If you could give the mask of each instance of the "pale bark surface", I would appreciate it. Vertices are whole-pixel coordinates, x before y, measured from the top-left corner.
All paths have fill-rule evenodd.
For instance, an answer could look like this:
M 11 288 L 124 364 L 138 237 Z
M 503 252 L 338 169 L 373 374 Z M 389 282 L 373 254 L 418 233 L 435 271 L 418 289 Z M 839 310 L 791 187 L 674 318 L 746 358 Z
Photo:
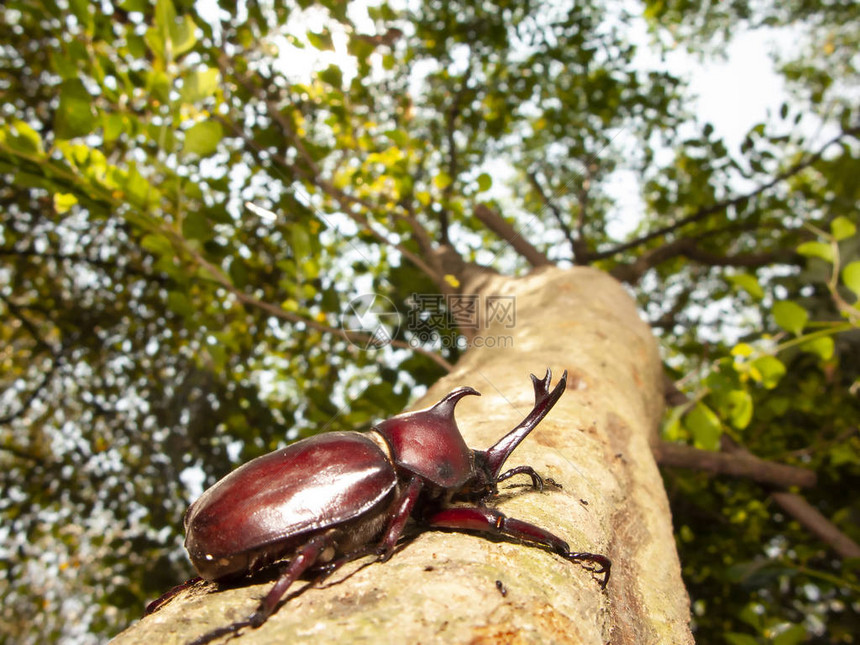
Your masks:
M 662 407 L 661 370 L 656 343 L 648 327 L 639 319 L 634 304 L 618 283 L 597 270 L 544 268 L 520 279 L 485 276 L 465 292 L 516 296 L 516 325 L 509 329 L 498 326 L 477 332 L 487 341 L 511 336 L 510 347 L 473 347 L 446 378 L 437 383 L 415 407 L 430 405 L 456 386 L 471 385 L 484 395 L 464 399 L 457 408 L 457 421 L 470 447 L 487 448 L 522 419 L 534 403 L 529 373 L 540 375 L 550 366 L 554 384 L 566 368 L 569 373 L 568 390 L 549 415 L 512 455 L 507 466 L 528 464 L 565 487 L 540 494 L 525 487 L 503 488 L 497 507 L 507 515 L 538 524 L 567 540 L 573 550 L 607 554 L 613 561 L 612 576 L 605 592 L 586 569 L 539 548 L 463 534 L 427 532 L 410 542 L 387 563 L 366 565 L 367 559 L 343 568 L 322 584 L 292 599 L 258 630 L 243 630 L 242 643 L 572 643 L 625 645 L 693 643 L 689 628 L 689 601 L 681 579 L 667 498 L 648 443 L 654 442 Z M 140 621 L 114 639 L 117 644 L 185 643 L 211 629 L 249 616 L 271 582 L 216 592 L 214 584 L 200 585 L 177 596 L 155 614 Z M 504 597 L 496 587 L 497 579 L 508 589 Z

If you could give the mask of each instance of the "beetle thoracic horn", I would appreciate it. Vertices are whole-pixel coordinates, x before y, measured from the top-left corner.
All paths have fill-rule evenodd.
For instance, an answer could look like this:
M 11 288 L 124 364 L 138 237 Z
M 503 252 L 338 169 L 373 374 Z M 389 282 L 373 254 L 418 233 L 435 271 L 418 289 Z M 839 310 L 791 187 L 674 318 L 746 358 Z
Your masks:
M 532 410 L 521 423 L 485 452 L 485 459 L 490 472 L 494 478 L 498 477 L 504 464 L 512 452 L 519 444 L 537 425 L 547 414 L 559 399 L 565 390 L 567 377 L 567 371 L 565 370 L 560 380 L 554 389 L 550 393 L 549 388 L 552 375 L 551 370 L 548 369 L 544 378 L 539 380 L 535 375 L 530 375 L 533 382 L 535 397 L 535 403 Z

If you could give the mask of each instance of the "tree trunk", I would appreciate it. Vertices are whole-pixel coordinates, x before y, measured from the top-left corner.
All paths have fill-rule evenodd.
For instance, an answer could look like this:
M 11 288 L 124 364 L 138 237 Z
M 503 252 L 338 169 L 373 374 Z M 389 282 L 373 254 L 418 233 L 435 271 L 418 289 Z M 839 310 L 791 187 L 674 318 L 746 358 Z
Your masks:
M 484 396 L 464 399 L 457 408 L 457 421 L 469 446 L 485 449 L 520 421 L 531 408 L 533 396 L 529 373 L 541 376 L 549 366 L 556 382 L 565 368 L 569 373 L 568 390 L 548 416 L 513 454 L 507 466 L 526 464 L 563 485 L 563 490 L 502 487 L 497 506 L 507 515 L 537 524 L 564 538 L 573 550 L 606 554 L 614 564 L 606 591 L 587 569 L 540 548 L 473 535 L 434 531 L 421 534 L 383 564 L 367 559 L 345 566 L 321 584 L 290 600 L 258 630 L 243 629 L 243 643 L 573 643 L 624 645 L 691 643 L 688 596 L 682 583 L 667 499 L 649 444 L 656 442 L 662 403 L 662 376 L 656 341 L 623 288 L 606 274 L 586 267 L 566 271 L 547 266 L 519 279 L 483 275 L 464 292 L 480 294 L 482 308 L 488 295 L 515 297 L 516 323 L 508 329 L 503 321 L 478 329 L 471 348 L 450 374 L 435 385 L 415 407 L 430 405 L 456 386 L 471 385 Z M 211 629 L 248 617 L 271 582 L 216 592 L 215 584 L 201 584 L 177 596 L 160 610 L 117 636 L 116 643 L 185 643 Z

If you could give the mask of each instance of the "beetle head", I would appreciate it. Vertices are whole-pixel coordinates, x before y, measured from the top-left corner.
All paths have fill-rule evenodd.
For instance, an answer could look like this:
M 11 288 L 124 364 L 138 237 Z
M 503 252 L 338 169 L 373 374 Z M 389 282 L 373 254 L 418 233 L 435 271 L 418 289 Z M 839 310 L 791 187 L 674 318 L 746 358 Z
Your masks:
M 376 425 L 373 429 L 383 436 L 391 449 L 392 458 L 396 466 L 421 477 L 432 484 L 448 489 L 461 487 L 473 473 L 472 453 L 466 444 L 455 421 L 454 412 L 457 402 L 466 395 L 481 395 L 471 387 L 461 387 L 451 392 L 432 407 L 395 416 Z

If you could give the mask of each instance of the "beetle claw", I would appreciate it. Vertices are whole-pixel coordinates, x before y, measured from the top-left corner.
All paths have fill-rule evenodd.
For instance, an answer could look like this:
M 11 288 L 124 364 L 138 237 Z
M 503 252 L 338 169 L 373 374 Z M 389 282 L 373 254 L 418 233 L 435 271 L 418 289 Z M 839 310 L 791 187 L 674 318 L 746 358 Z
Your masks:
M 609 579 L 612 565 L 611 560 L 605 556 L 598 554 L 584 552 L 579 553 L 568 553 L 563 555 L 566 559 L 583 563 L 583 561 L 594 563 L 594 567 L 585 567 L 597 575 L 604 574 L 603 580 L 601 582 L 601 588 L 605 589 Z

